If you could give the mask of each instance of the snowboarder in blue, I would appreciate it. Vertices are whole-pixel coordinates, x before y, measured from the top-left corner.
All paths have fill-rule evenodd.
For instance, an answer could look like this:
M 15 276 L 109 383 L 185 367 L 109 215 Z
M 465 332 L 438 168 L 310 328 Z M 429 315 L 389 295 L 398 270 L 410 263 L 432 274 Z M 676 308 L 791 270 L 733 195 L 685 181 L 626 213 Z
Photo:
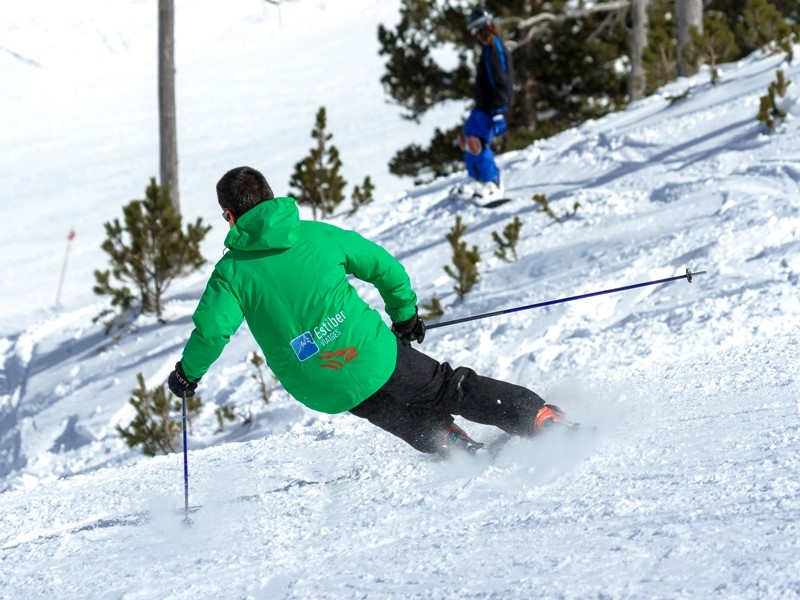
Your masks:
M 510 53 L 495 32 L 492 15 L 481 7 L 473 10 L 468 17 L 468 29 L 482 47 L 477 69 L 474 92 L 475 105 L 458 137 L 458 144 L 463 153 L 466 169 L 472 181 L 455 187 L 454 195 L 473 198 L 480 201 L 500 199 L 504 194 L 501 178 L 490 144 L 493 138 L 506 132 L 506 116 L 511 102 L 513 70 Z

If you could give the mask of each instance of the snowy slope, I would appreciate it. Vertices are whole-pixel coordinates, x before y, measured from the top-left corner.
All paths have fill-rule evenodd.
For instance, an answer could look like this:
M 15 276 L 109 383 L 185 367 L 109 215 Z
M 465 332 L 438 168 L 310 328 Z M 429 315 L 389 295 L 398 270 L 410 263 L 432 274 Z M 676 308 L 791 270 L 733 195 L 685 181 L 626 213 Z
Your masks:
M 194 424 L 189 453 L 190 502 L 202 505 L 190 529 L 181 525 L 183 498 L 182 455 L 145 458 L 124 446 L 113 427 L 132 418 L 127 401 L 139 371 L 151 387 L 165 381 L 191 328 L 190 317 L 211 266 L 170 289 L 167 326 L 142 317 L 135 332 L 115 342 L 91 321 L 102 305 L 90 299 L 45 314 L 24 292 L 11 287 L 8 332 L 0 341 L 0 598 L 115 598 L 792 598 L 800 596 L 800 382 L 800 154 L 800 67 L 779 56 L 756 56 L 723 68 L 723 82 L 711 87 L 705 74 L 677 82 L 627 110 L 502 157 L 506 183 L 518 199 L 494 211 L 454 204 L 445 197 L 455 177 L 378 201 L 353 216 L 333 219 L 383 244 L 404 262 L 424 303 L 437 294 L 449 319 L 681 274 L 687 269 L 708 271 L 690 284 L 681 281 L 431 330 L 422 348 L 432 356 L 531 387 L 598 432 L 567 440 L 554 437 L 511 443 L 493 463 L 486 456 L 440 463 L 349 415 L 325 416 L 308 411 L 278 390 L 265 408 L 246 357 L 256 346 L 244 327 L 200 385 L 208 409 Z M 276 181 L 287 180 L 292 161 L 248 160 L 248 143 L 206 132 L 197 141 L 218 147 L 211 165 L 182 160 L 182 181 L 197 188 L 197 211 L 212 220 L 218 250 L 223 231 L 216 223 L 212 184 L 228 168 L 248 161 Z M 446 235 L 459 213 L 469 227 L 465 238 L 481 250 L 481 282 L 459 303 L 441 266 L 451 262 Z M 791 116 L 780 132 L 768 135 L 755 119 L 759 100 L 780 67 L 794 83 L 784 103 Z M 492 235 L 517 215 L 524 221 L 517 262 L 494 259 Z M 63 183 L 80 190 L 82 182 L 66 177 L 91 163 L 91 151 L 52 142 L 64 162 Z M 255 415 L 251 426 L 229 425 L 217 434 L 213 406 L 229 402 Z M 545 193 L 558 214 L 581 202 L 576 217 L 558 225 L 538 211 L 529 197 Z M 250 118 L 210 100 L 194 108 L 215 123 Z M 135 164 L 143 149 L 119 143 L 108 160 Z M 117 216 L 98 193 L 86 192 L 86 211 Z M 460 421 L 477 440 L 492 440 L 494 430 Z M 300 119 L 286 121 L 303 138 L 314 102 Z M 336 43 L 339 30 L 317 28 L 319 44 Z M 24 238 L 3 238 L 3 244 L 25 256 Z M 38 171 L 8 159 L 22 177 L 31 182 Z M 121 38 L 132 39 L 137 20 L 121 21 Z M 385 3 L 363 1 L 366 12 L 376 19 Z M 103 232 L 95 226 L 86 249 L 95 253 Z M 142 125 L 125 111 L 114 118 L 132 129 Z M 32 269 L 28 282 L 44 284 L 44 270 Z M 668 100 L 690 87 L 690 98 L 677 104 Z M 364 287 L 364 296 L 380 308 L 378 294 Z M 241 53 L 257 41 L 245 35 Z

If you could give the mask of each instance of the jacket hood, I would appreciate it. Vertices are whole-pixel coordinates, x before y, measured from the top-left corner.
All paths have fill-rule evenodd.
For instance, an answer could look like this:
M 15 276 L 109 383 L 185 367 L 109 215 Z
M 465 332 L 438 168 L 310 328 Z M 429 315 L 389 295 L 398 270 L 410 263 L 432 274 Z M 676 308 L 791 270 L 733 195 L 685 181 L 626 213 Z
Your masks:
M 259 204 L 242 215 L 228 233 L 224 242 L 226 248 L 247 251 L 280 250 L 288 248 L 294 244 L 298 236 L 297 229 L 300 221 L 299 212 L 294 199 L 287 197 L 277 197 Z

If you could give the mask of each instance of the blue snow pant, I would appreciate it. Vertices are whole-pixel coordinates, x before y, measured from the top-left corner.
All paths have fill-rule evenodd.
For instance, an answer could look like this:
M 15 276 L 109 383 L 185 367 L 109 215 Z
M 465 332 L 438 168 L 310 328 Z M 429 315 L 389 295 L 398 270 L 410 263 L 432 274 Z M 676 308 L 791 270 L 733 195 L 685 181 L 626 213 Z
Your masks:
M 396 366 L 388 381 L 376 392 L 354 408 L 350 412 L 402 439 L 416 449 L 427 454 L 441 451 L 446 432 L 454 420 L 454 414 L 470 421 L 495 426 L 512 435 L 532 436 L 535 416 L 544 403 L 542 398 L 527 388 L 503 381 L 479 375 L 467 367 L 454 368 L 408 346 L 398 343 L 398 353 Z
M 478 109 L 473 109 L 470 114 L 463 128 L 463 136 L 473 136 L 480 139 L 482 147 L 481 151 L 476 155 L 464 150 L 463 155 L 466 168 L 469 176 L 478 181 L 482 182 L 499 181 L 500 175 L 490 145 L 493 135 L 493 121 L 491 115 Z

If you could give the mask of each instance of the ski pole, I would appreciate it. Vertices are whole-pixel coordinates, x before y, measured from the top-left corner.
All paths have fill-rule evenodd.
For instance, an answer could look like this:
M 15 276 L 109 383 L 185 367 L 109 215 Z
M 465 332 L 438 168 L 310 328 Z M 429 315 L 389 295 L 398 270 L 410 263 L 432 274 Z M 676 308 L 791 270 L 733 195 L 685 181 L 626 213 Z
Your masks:
M 616 288 L 604 290 L 558 299 L 533 304 L 505 309 L 487 313 L 465 317 L 448 321 L 426 325 L 426 330 L 447 326 L 479 319 L 558 304 L 586 298 L 629 290 L 641 287 L 666 283 L 682 279 L 686 279 L 688 283 L 692 283 L 692 278 L 697 275 L 706 274 L 706 271 L 692 272 L 687 268 L 685 274 L 657 280 L 634 284 Z
M 188 475 L 188 460 L 187 437 L 187 401 L 186 392 L 185 389 L 182 393 L 182 418 L 183 454 L 184 478 L 184 524 L 191 525 L 191 520 L 189 517 L 189 498 Z

